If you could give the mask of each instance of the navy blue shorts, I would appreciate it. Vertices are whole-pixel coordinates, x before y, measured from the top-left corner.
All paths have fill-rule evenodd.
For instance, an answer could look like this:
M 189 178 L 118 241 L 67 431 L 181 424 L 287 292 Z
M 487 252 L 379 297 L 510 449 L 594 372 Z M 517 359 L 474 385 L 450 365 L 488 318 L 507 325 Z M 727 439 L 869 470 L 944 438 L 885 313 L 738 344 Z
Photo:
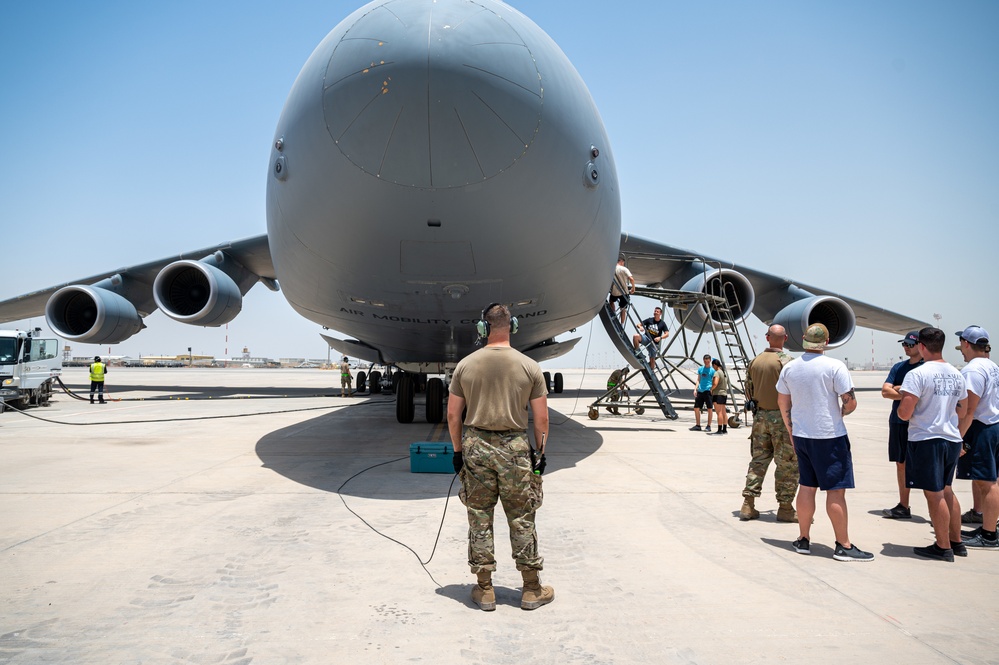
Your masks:
M 723 394 L 721 395 L 712 395 L 713 404 L 719 405 L 717 404 L 725 405 L 727 402 L 727 394 Z
M 984 426 L 978 434 L 973 445 L 972 451 L 963 457 L 972 457 L 971 470 L 971 480 L 994 482 L 997 480 L 997 457 L 999 453 L 999 423 L 988 426 Z
M 908 422 L 897 423 L 889 422 L 888 455 L 890 461 L 904 464 L 906 460 L 906 454 L 908 438 Z
M 816 487 L 825 491 L 855 488 L 850 441 L 847 435 L 830 439 L 815 439 L 793 436 L 794 449 L 797 455 L 799 474 L 799 484 L 808 487 Z
M 920 489 L 932 492 L 939 492 L 952 485 L 961 448 L 961 443 L 948 441 L 940 438 L 918 441 L 909 441 L 908 446 L 905 473 L 906 487 Z
M 984 423 L 973 419 L 968 430 L 964 435 L 963 440 L 968 452 L 959 458 L 957 465 L 956 476 L 957 479 L 968 480 L 972 480 L 972 471 L 974 452 L 974 443 L 978 435 L 985 427 Z
M 713 408 L 713 399 L 710 391 L 703 391 L 701 392 L 696 392 L 694 406 L 695 409 L 705 408 L 709 409 Z

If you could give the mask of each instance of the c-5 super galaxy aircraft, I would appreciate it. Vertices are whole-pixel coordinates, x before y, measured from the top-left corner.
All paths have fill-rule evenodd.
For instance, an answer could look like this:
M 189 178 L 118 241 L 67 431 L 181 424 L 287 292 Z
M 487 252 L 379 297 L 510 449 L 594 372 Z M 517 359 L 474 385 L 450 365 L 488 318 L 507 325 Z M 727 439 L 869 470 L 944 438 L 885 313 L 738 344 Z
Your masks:
M 0 322 L 45 315 L 51 330 L 71 341 L 99 344 L 122 342 L 144 328 L 143 319 L 158 308 L 176 321 L 201 326 L 222 326 L 239 314 L 242 296 L 258 281 L 282 293 L 303 317 L 355 339 L 328 341 L 339 352 L 399 369 L 397 416 L 403 421 L 413 420 L 413 374 L 445 372 L 475 347 L 474 323 L 487 302 L 508 302 L 521 325 L 514 346 L 540 361 L 561 356 L 579 340 L 555 341 L 556 336 L 591 321 L 604 303 L 619 251 L 637 256 L 629 265 L 640 283 L 716 292 L 721 281 L 732 285 L 739 298 L 739 314 L 782 323 L 796 340 L 811 321 L 828 323 L 833 347 L 848 341 L 857 325 L 901 333 L 921 325 L 918 321 L 775 276 L 729 264 L 709 269 L 694 253 L 621 234 L 619 189 L 612 150 L 594 102 L 575 69 L 551 38 L 523 14 L 497 0 L 377 0 L 348 15 L 315 49 L 292 87 L 274 135 L 267 184 L 267 234 L 59 285 L 0 303 Z M 432 378 L 427 385 L 427 418 L 438 422 L 443 415 L 444 383 Z M 638 258 L 648 253 L 690 256 L 687 260 L 664 262 Z M 370 270 L 370 256 L 392 256 L 392 262 Z

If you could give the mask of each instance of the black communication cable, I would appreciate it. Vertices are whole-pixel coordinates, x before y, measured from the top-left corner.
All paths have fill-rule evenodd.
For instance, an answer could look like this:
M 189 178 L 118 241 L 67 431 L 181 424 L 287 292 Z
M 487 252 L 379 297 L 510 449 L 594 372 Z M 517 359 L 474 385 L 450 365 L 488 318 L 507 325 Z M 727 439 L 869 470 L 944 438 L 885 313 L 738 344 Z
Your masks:
M 377 467 L 408 459 L 408 457 L 402 457 L 369 466 L 354 474 L 343 482 L 336 492 L 347 510 L 378 535 L 403 547 L 412 553 L 430 578 L 439 588 L 443 588 L 426 567 L 432 559 L 436 551 L 446 515 L 447 508 L 455 480 L 459 474 L 454 474 L 449 487 L 440 524 L 430 556 L 425 562 L 421 560 L 419 554 L 408 545 L 381 532 L 369 523 L 349 506 L 341 493 L 342 489 L 352 480 L 362 474 Z

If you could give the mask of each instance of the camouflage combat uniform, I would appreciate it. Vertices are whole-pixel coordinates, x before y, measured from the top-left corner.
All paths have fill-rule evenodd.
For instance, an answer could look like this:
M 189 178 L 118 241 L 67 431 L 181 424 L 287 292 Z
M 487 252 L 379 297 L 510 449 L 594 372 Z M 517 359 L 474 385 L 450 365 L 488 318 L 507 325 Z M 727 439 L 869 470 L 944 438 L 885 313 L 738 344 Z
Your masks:
M 518 570 L 542 570 L 544 558 L 539 555 L 534 515 L 543 502 L 542 477 L 532 473 L 529 444 L 526 432 L 518 431 L 494 432 L 468 427 L 462 435 L 464 466 L 460 475 L 462 483 L 459 498 L 467 509 L 469 529 L 468 562 L 473 573 L 496 570 L 493 524 L 493 516 L 497 499 L 501 500 L 508 522 L 512 553 Z
M 532 471 L 531 450 L 527 432 L 529 408 L 539 400 L 546 400 L 547 392 L 542 371 L 536 361 L 509 347 L 495 347 L 490 345 L 476 351 L 459 362 L 452 377 L 449 393 L 464 400 L 465 415 L 460 443 L 463 460 L 459 497 L 467 510 L 469 529 L 468 564 L 474 574 L 496 571 L 493 523 L 496 501 L 501 501 L 507 518 L 513 558 L 519 571 L 541 571 L 544 559 L 539 554 L 534 515 L 542 503 L 542 477 Z
M 760 497 L 768 465 L 773 459 L 776 465 L 775 478 L 775 492 L 778 503 L 789 503 L 794 500 L 799 480 L 797 458 L 779 410 L 770 410 L 758 409 L 754 419 L 751 435 L 751 461 L 747 472 L 745 488 L 742 493 L 745 497 Z
M 746 391 L 748 396 L 756 400 L 758 404 L 750 437 L 751 443 L 751 458 L 742 495 L 746 497 L 760 497 L 768 465 L 773 460 L 776 466 L 775 477 L 775 492 L 778 503 L 789 503 L 793 501 L 797 491 L 799 476 L 796 454 L 777 405 L 776 381 L 782 367 L 794 358 L 785 352 L 768 349 L 754 360 L 747 369 Z

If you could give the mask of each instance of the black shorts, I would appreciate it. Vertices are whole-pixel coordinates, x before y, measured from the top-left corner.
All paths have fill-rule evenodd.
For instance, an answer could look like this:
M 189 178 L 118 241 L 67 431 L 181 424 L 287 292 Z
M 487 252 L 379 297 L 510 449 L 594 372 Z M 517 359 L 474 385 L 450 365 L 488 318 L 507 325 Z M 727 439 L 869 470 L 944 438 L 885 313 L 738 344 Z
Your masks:
M 903 422 L 899 423 L 889 422 L 888 453 L 889 461 L 904 464 L 906 460 L 906 456 L 908 437 L 908 422 Z
M 710 391 L 704 391 L 702 392 L 696 392 L 694 406 L 695 409 L 704 408 L 711 409 L 713 406 L 712 396 Z
M 963 441 L 967 450 L 966 454 L 960 457 L 957 464 L 956 479 L 972 480 L 972 470 L 974 454 L 974 443 L 978 435 L 985 427 L 984 423 L 973 419 L 968 430 L 963 437 Z
M 797 455 L 799 474 L 799 484 L 808 487 L 816 487 L 824 491 L 846 489 L 851 489 L 855 487 L 851 448 L 848 436 L 842 436 L 829 439 L 815 439 L 793 436 L 794 449 Z
M 609 301 L 609 302 L 618 304 L 622 308 L 628 307 L 630 299 L 628 295 L 621 295 L 619 296 L 615 295 L 611 295 Z
M 906 487 L 920 489 L 932 492 L 939 492 L 952 485 L 961 448 L 961 443 L 948 441 L 940 438 L 908 442 L 905 473 Z
M 712 400 L 715 405 L 725 405 L 727 401 L 727 395 L 723 394 L 721 395 L 712 395 Z
M 980 481 L 993 482 L 997 481 L 997 457 L 999 457 L 999 423 L 987 426 L 983 426 L 976 439 L 971 453 L 967 453 L 964 457 L 972 457 L 971 479 Z

